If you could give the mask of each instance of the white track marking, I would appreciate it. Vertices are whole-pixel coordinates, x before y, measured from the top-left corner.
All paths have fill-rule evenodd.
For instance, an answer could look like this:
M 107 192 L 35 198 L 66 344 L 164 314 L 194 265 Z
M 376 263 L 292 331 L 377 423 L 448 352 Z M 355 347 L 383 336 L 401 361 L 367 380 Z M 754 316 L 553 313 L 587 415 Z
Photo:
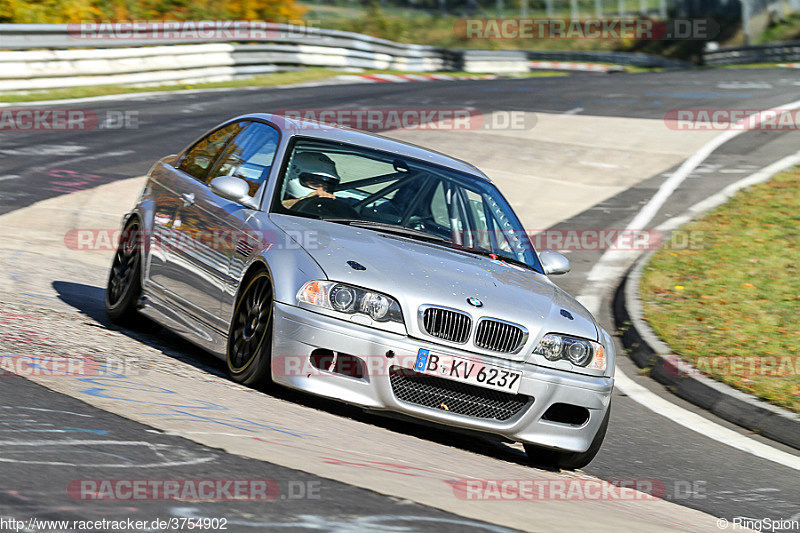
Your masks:
M 604 168 L 620 168 L 620 165 L 612 164 L 603 162 L 591 161 L 586 161 L 582 160 L 577 163 L 581 165 L 590 166 Z
M 0 149 L 0 154 L 20 156 L 33 156 L 37 157 L 54 155 L 57 156 L 67 156 L 85 151 L 87 147 L 80 145 L 74 145 L 70 144 L 60 145 L 42 144 L 38 145 L 29 146 L 17 149 Z
M 168 446 L 155 444 L 143 441 L 86 440 L 43 440 L 35 441 L 29 440 L 23 441 L 8 440 L 0 442 L 0 447 L 7 453 L 9 447 L 77 446 L 134 446 L 147 448 L 159 456 L 163 457 L 159 450 Z M 217 458 L 213 456 L 195 457 L 190 459 L 175 461 L 166 460 L 154 463 L 133 464 L 116 464 L 74 463 L 58 461 L 46 461 L 13 459 L 0 456 L 0 463 L 35 464 L 57 466 L 69 466 L 78 467 L 87 466 L 109 468 L 141 468 L 187 466 L 205 463 Z
M 738 122 L 729 130 L 717 136 L 707 143 L 697 152 L 683 163 L 673 175 L 663 183 L 657 192 L 640 211 L 628 225 L 628 229 L 643 228 L 656 214 L 670 196 L 691 173 L 718 148 L 728 141 L 749 130 L 744 127 L 750 122 L 749 117 Z M 764 111 L 759 114 L 758 122 L 760 123 L 766 113 L 784 110 L 790 110 L 800 108 L 800 100 Z
M 661 231 L 665 231 L 676 228 L 680 225 L 696 216 L 722 204 L 734 195 L 737 191 L 750 186 L 767 181 L 774 175 L 795 165 L 800 164 L 800 152 L 797 152 L 765 167 L 750 175 L 727 186 L 717 193 L 695 204 L 688 209 L 687 213 L 679 217 L 675 217 L 663 223 L 656 228 Z
M 661 185 L 656 193 L 637 214 L 626 227 L 627 230 L 643 229 L 653 218 L 671 195 L 689 175 L 699 167 L 714 151 L 726 142 L 749 130 L 745 127 L 754 122 L 760 123 L 766 113 L 800 108 L 800 100 L 759 112 L 757 121 L 747 117 L 734 124 L 731 129 L 719 135 L 708 142 L 689 158 Z M 619 251 L 617 246 L 612 246 L 601 257 L 588 274 L 586 287 L 577 299 L 591 311 L 598 310 L 607 287 L 622 275 L 634 259 L 639 255 L 639 250 Z
M 71 415 L 90 418 L 93 418 L 92 415 L 77 413 L 69 411 L 57 410 L 50 409 L 46 408 L 40 408 L 17 406 L 0 406 L 0 409 L 15 410 L 29 410 L 52 413 L 70 414 Z
M 641 405 L 691 430 L 740 450 L 800 471 L 800 457 L 782 451 L 724 427 L 668 401 L 634 382 L 617 367 L 615 384 L 622 392 Z M 750 121 L 749 117 L 736 123 L 731 129 L 715 137 L 689 158 L 664 182 L 656 193 L 625 228 L 629 230 L 646 227 L 671 195 L 689 175 L 701 165 L 715 150 L 728 141 L 749 130 L 745 127 Z M 588 274 L 586 288 L 577 298 L 595 315 L 599 312 L 603 297 L 608 287 L 621 277 L 639 252 L 614 251 L 613 247 L 604 253 Z M 699 213 L 725 200 L 739 189 L 765 180 L 777 172 L 795 164 L 800 160 L 797 154 L 785 158 L 727 187 L 720 192 L 692 207 L 690 213 Z M 763 111 L 758 116 L 757 123 L 761 122 L 766 113 L 800 108 L 800 100 Z
M 686 428 L 745 452 L 780 464 L 796 470 L 800 470 L 800 457 L 791 454 L 777 449 L 710 421 L 700 415 L 682 408 L 655 394 L 637 383 L 617 369 L 615 379 L 615 385 L 625 394 L 636 402 Z
M 144 100 L 150 100 L 158 97 L 175 95 L 177 96 L 229 91 L 242 91 L 261 88 L 263 87 L 242 87 L 240 88 L 219 88 L 197 89 L 153 91 L 148 91 L 76 98 L 71 98 L 22 102 L 0 102 L 0 108 L 34 107 L 67 104 L 135 100 L 139 99 Z M 286 86 L 277 86 L 273 88 L 288 87 Z

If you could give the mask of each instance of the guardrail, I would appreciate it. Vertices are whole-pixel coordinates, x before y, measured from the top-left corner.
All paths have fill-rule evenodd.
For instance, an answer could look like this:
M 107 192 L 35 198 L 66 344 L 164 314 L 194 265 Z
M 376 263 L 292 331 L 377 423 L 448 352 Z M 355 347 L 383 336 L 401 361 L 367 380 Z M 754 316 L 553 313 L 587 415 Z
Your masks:
M 576 51 L 527 51 L 528 59 L 539 61 L 561 61 L 584 62 L 593 62 L 632 66 L 647 68 L 688 68 L 693 66 L 688 62 L 656 55 L 624 52 Z
M 715 50 L 704 51 L 702 57 L 704 65 L 727 65 L 757 63 L 770 63 L 795 62 L 800 61 L 800 41 L 792 41 L 757 45 L 719 48 Z
M 279 42 L 283 44 L 305 44 L 348 48 L 401 55 L 413 55 L 435 52 L 437 48 L 423 45 L 399 43 L 358 33 L 304 26 L 253 21 L 198 21 L 182 23 L 178 25 L 169 23 L 67 24 L 0 24 L 0 50 L 28 49 L 103 48 L 179 44 L 193 44 L 213 42 Z
M 439 55 L 402 56 L 337 47 L 268 44 L 260 45 L 234 45 L 226 43 L 166 45 L 142 47 L 62 50 L 40 50 L 0 52 L 0 91 L 29 90 L 79 86 L 117 84 L 190 83 L 205 81 L 220 81 L 266 73 L 312 66 L 333 68 L 372 69 L 392 69 L 408 71 L 432 71 L 449 70 L 446 60 Z
M 132 25 L 122 32 L 120 25 L 0 24 L 0 91 L 30 90 L 92 85 L 127 84 L 192 83 L 206 81 L 220 81 L 272 72 L 313 66 L 341 69 L 382 69 L 421 72 L 462 70 L 469 72 L 508 73 L 528 71 L 531 59 L 614 63 L 628 65 L 668 67 L 686 67 L 686 63 L 654 56 L 604 52 L 540 52 L 472 50 L 451 50 L 421 45 L 399 43 L 355 33 L 282 24 L 241 22 L 238 33 L 229 22 L 195 22 L 171 29 L 170 23 L 147 23 L 137 28 Z M 193 23 L 196 31 L 187 31 Z

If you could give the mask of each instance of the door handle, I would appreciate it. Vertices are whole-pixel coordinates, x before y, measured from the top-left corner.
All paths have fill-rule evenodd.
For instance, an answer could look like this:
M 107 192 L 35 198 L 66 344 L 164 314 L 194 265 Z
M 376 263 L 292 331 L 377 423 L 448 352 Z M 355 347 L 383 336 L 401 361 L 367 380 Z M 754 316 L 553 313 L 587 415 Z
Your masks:
M 183 193 L 181 196 L 182 199 L 184 204 L 184 207 L 187 207 L 191 205 L 194 205 L 195 201 L 195 194 L 193 193 Z

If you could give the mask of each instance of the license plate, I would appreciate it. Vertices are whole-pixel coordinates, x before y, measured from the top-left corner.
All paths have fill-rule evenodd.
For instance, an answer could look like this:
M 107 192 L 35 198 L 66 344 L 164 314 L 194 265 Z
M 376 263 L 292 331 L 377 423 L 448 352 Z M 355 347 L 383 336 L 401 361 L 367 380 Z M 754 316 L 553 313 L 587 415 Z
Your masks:
M 521 380 L 521 372 L 508 369 L 493 365 L 481 363 L 468 359 L 444 354 L 432 353 L 427 349 L 419 349 L 414 368 L 416 372 L 439 377 L 514 394 L 518 392 Z

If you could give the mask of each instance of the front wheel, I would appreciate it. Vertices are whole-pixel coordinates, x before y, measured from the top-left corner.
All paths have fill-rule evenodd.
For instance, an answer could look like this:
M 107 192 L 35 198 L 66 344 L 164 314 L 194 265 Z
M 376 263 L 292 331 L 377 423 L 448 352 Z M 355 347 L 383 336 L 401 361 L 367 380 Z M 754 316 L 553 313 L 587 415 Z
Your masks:
M 237 382 L 249 386 L 265 385 L 269 383 L 268 377 L 271 357 L 272 323 L 274 305 L 272 284 L 266 270 L 256 274 L 246 282 L 244 289 L 237 299 L 231 324 L 227 352 L 227 364 L 230 377 Z
M 586 466 L 595 458 L 601 447 L 607 431 L 611 409 L 609 405 L 603 420 L 589 448 L 584 452 L 565 452 L 542 447 L 531 444 L 525 443 L 524 447 L 530 463 L 536 465 L 545 465 L 559 467 L 563 469 L 570 470 L 582 468 Z
M 104 300 L 106 311 L 112 322 L 119 324 L 129 323 L 136 314 L 138 301 L 142 293 L 141 278 L 141 264 L 142 242 L 139 220 L 135 218 L 127 223 L 120 237 L 120 241 L 111 268 Z

